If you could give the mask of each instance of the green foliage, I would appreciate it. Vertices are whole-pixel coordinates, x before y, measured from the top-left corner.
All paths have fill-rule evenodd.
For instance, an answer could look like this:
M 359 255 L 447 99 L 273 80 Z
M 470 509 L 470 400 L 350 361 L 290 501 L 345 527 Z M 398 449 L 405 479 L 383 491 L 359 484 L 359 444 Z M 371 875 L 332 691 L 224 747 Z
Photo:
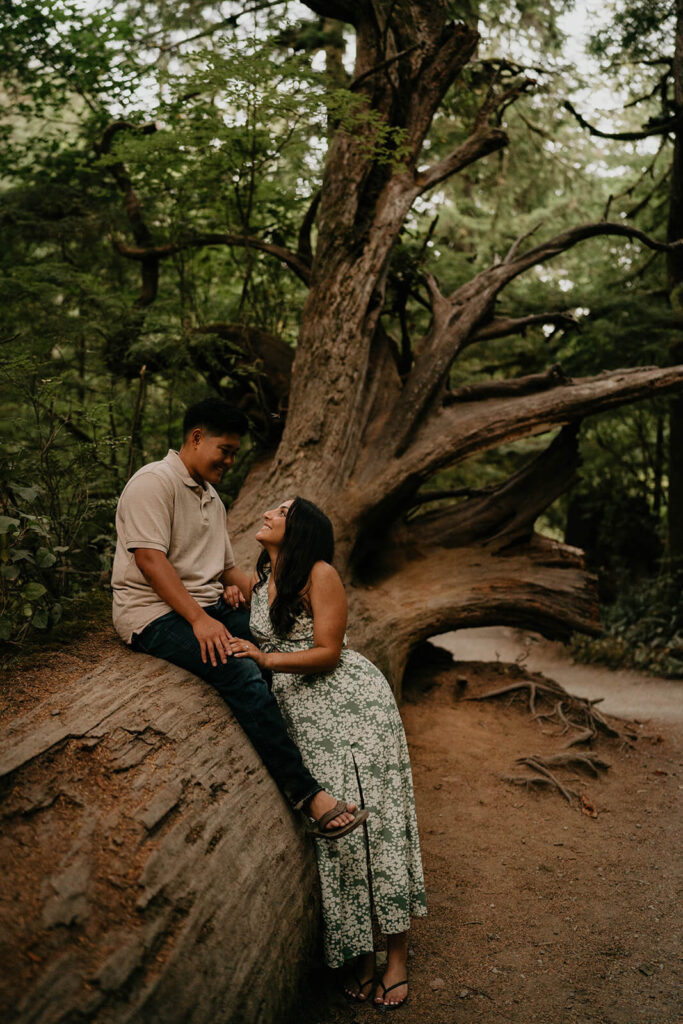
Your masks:
M 14 405 L 19 417 L 8 422 L 2 439 L 4 456 L 0 478 L 0 641 L 21 641 L 31 629 L 44 630 L 60 622 L 66 602 L 102 581 L 111 563 L 113 538 L 110 529 L 113 505 L 111 470 L 102 460 L 103 455 L 115 449 L 117 443 L 105 436 L 86 445 L 81 431 L 77 438 L 67 432 L 73 423 L 57 410 L 57 397 L 64 382 L 38 377 L 36 364 L 25 357 L 3 358 L 1 368 L 5 380 L 14 386 L 14 402 L 5 406 L 11 417 Z
M 576 635 L 572 638 L 571 652 L 578 661 L 601 663 L 613 668 L 631 667 L 669 678 L 683 678 L 683 578 L 664 575 L 634 586 L 632 580 L 621 581 L 617 599 L 605 609 L 605 635 L 597 639 Z
M 130 471 L 177 445 L 182 408 L 208 391 L 231 395 L 267 420 L 263 368 L 233 338 L 235 325 L 257 327 L 295 345 L 305 289 L 281 264 L 250 246 L 187 244 L 208 234 L 255 237 L 296 251 L 300 226 L 320 185 L 330 137 L 343 132 L 387 174 L 407 155 L 405 134 L 379 117 L 360 94 L 345 89 L 341 55 L 350 32 L 285 4 L 257 11 L 239 3 L 87 3 L 83 0 L 9 0 L 0 11 L 0 64 L 7 111 L 0 124 L 0 210 L 5 236 L 0 256 L 2 395 L 7 414 L 1 438 L 9 457 L 2 476 L 3 571 L 0 595 L 13 639 L 43 627 L 105 576 L 112 551 L 114 502 Z M 448 292 L 504 254 L 517 237 L 536 228 L 531 244 L 577 222 L 601 219 L 611 194 L 610 214 L 665 236 L 669 151 L 591 138 L 562 107 L 591 77 L 566 66 L 561 16 L 574 8 L 573 0 L 475 0 L 451 5 L 454 19 L 465 18 L 483 33 L 478 57 L 449 91 L 432 125 L 420 164 L 439 160 L 467 137 L 489 88 L 504 89 L 520 71 L 535 80 L 534 88 L 499 115 L 511 144 L 419 199 L 407 220 L 389 274 L 383 324 L 407 357 L 430 327 L 423 277 L 431 271 Z M 681 310 L 669 307 L 662 286 L 663 260 L 621 240 L 595 239 L 506 288 L 495 314 L 509 316 L 571 308 L 581 329 L 530 329 L 523 335 L 470 346 L 455 362 L 450 385 L 536 372 L 557 361 L 573 376 L 665 359 Z M 615 521 L 621 503 L 645 502 L 656 544 L 667 493 L 659 456 L 667 438 L 661 403 L 584 424 L 582 481 L 573 499 L 589 510 L 605 509 L 597 544 L 606 578 L 620 567 Z M 615 128 L 632 129 L 661 114 L 661 93 L 652 92 L 663 65 L 632 65 L 649 49 L 659 57 L 671 51 L 671 1 L 617 3 L 616 21 L 592 45 L 606 84 L 651 95 L 615 117 Z M 547 436 L 508 446 L 434 478 L 426 488 L 490 487 L 545 447 Z M 155 300 L 141 292 L 140 262 L 118 252 L 124 247 L 171 246 L 174 253 L 161 261 Z M 543 526 L 561 536 L 570 504 L 566 498 L 549 511 Z M 334 48 L 339 62 L 334 74 L 321 70 L 321 56 Z M 236 488 L 255 453 L 247 451 L 229 485 Z

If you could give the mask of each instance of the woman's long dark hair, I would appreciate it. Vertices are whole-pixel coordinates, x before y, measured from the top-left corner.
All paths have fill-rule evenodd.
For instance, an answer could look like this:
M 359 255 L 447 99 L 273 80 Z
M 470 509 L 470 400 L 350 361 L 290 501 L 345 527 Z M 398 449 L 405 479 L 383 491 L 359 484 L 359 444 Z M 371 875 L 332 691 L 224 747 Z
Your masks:
M 310 573 L 315 563 L 322 560 L 331 563 L 334 555 L 334 537 L 332 524 L 324 512 L 311 502 L 301 497 L 296 497 L 287 512 L 284 537 L 279 551 L 274 573 L 277 595 L 270 609 L 270 618 L 276 633 L 285 635 L 292 627 L 296 618 L 304 608 L 303 598 L 308 588 Z M 266 581 L 270 557 L 264 548 L 257 561 L 258 587 Z

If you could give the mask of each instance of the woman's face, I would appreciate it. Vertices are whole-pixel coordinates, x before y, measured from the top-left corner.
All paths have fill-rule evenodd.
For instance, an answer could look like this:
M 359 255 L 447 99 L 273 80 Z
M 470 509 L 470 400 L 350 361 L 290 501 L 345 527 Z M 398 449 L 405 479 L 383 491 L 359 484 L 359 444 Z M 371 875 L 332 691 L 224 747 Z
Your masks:
M 293 499 L 282 502 L 277 508 L 267 511 L 263 515 L 264 523 L 256 534 L 256 539 L 262 543 L 275 546 L 279 546 L 282 542 L 285 532 L 287 513 L 293 502 Z

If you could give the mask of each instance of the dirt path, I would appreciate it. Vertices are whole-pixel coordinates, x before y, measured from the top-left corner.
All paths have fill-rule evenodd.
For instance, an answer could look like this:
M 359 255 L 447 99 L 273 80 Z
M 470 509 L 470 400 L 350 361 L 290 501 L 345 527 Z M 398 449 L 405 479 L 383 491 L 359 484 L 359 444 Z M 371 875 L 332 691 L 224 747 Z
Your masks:
M 459 661 L 497 661 L 522 663 L 529 671 L 545 673 L 571 692 L 592 699 L 602 697 L 601 711 L 623 718 L 650 719 L 683 722 L 683 683 L 679 680 L 663 679 L 632 670 L 615 670 L 600 666 L 576 663 L 571 660 L 563 643 L 546 641 L 541 635 L 505 627 L 491 627 L 453 632 L 434 638 L 434 643 L 450 652 Z
M 467 677 L 466 694 L 482 693 L 507 681 L 504 664 L 461 663 L 433 677 L 437 684 L 425 692 L 413 686 L 402 709 L 412 756 L 430 911 L 428 918 L 415 922 L 411 943 L 411 999 L 398 1018 L 403 1024 L 532 1024 L 679 1024 L 683 1016 L 676 973 L 680 945 L 676 882 L 680 877 L 680 791 L 683 787 L 681 729 L 673 721 L 653 721 L 634 726 L 638 737 L 631 749 L 620 749 L 619 741 L 603 741 L 599 750 L 613 766 L 604 778 L 576 781 L 598 811 L 596 820 L 582 814 L 555 794 L 526 792 L 500 780 L 520 754 L 556 752 L 563 741 L 544 734 L 522 704 L 474 703 L 463 700 L 456 679 Z M 334 982 L 321 972 L 309 990 L 300 1017 L 301 1024 L 343 1024 L 375 1019 L 372 1007 L 346 1003 L 333 989 Z

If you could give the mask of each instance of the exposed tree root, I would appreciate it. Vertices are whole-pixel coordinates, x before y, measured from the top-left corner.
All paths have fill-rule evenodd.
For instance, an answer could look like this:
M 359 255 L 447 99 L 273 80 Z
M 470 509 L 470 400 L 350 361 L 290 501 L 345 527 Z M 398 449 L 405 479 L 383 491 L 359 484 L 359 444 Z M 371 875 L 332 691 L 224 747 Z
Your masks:
M 554 788 L 571 804 L 574 797 L 581 803 L 581 795 L 562 783 L 552 769 L 560 767 L 572 767 L 585 770 L 595 777 L 599 776 L 600 771 L 607 770 L 610 765 L 592 753 L 571 753 L 548 756 L 534 755 L 518 758 L 515 763 L 529 768 L 536 774 L 522 774 L 510 776 L 504 776 L 505 781 L 528 788 L 543 786 Z
M 590 700 L 568 693 L 559 683 L 541 676 L 528 676 L 516 682 L 481 695 L 466 698 L 470 700 L 484 700 L 506 695 L 528 691 L 529 710 L 533 717 L 540 721 L 555 722 L 561 726 L 560 735 L 565 735 L 571 729 L 577 729 L 578 733 L 567 741 L 564 747 L 570 747 L 589 742 L 602 733 L 612 738 L 622 738 L 622 734 L 609 725 L 595 706 L 603 699 Z M 536 701 L 540 698 L 544 698 L 553 705 L 551 710 L 544 712 L 537 710 Z
M 580 809 L 587 814 L 586 807 L 591 807 L 592 816 L 596 816 L 590 802 L 558 777 L 557 769 L 567 768 L 586 772 L 596 778 L 610 765 L 593 752 L 581 752 L 568 749 L 597 739 L 600 734 L 628 742 L 628 734 L 622 734 L 611 726 L 596 708 L 601 699 L 591 700 L 568 693 L 559 683 L 540 675 L 523 677 L 513 683 L 478 696 L 473 696 L 466 699 L 478 701 L 509 695 L 513 698 L 519 694 L 527 693 L 529 712 L 538 722 L 549 722 L 560 727 L 554 735 L 562 736 L 573 730 L 578 730 L 564 745 L 564 752 L 549 756 L 533 755 L 517 758 L 516 764 L 525 767 L 528 771 L 503 776 L 505 781 L 528 788 L 548 788 L 556 790 L 571 805 L 575 799 Z M 540 710 L 538 705 L 543 701 L 549 706 L 547 710 Z

